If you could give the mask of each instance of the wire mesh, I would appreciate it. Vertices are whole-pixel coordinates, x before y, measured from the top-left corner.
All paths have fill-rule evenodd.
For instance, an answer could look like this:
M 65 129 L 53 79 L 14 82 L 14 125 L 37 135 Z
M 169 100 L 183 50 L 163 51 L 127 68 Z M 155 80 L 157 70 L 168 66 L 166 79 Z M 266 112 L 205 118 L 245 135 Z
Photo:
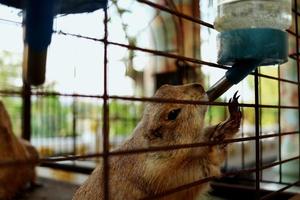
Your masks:
M 143 96 L 134 96 L 111 95 L 108 86 L 110 82 L 109 68 L 114 66 L 109 65 L 109 48 L 113 46 L 135 52 L 141 52 L 156 58 L 167 58 L 171 60 L 180 60 L 202 68 L 206 68 L 223 71 L 228 69 L 228 66 L 220 65 L 212 61 L 204 60 L 196 56 L 188 56 L 180 54 L 173 49 L 168 51 L 157 48 L 140 47 L 131 43 L 124 43 L 112 40 L 109 35 L 109 22 L 112 16 L 109 16 L 109 10 L 105 10 L 103 17 L 103 38 L 98 38 L 75 33 L 70 33 L 60 30 L 53 31 L 55 35 L 102 44 L 103 50 L 103 61 L 98 76 L 102 77 L 103 88 L 95 94 L 89 94 L 70 92 L 59 92 L 41 88 L 5 88 L 0 91 L 3 98 L 16 98 L 20 107 L 23 101 L 22 131 L 15 130 L 22 133 L 23 137 L 31 140 L 39 150 L 42 156 L 38 163 L 44 166 L 63 166 L 62 161 L 83 161 L 78 165 L 71 166 L 68 170 L 75 171 L 85 162 L 93 162 L 99 158 L 103 160 L 104 194 L 104 199 L 109 199 L 109 169 L 109 157 L 114 156 L 140 154 L 149 152 L 168 151 L 185 148 L 197 148 L 219 144 L 219 142 L 207 142 L 146 148 L 118 151 L 110 151 L 113 147 L 121 143 L 122 139 L 115 144 L 110 140 L 113 136 L 115 141 L 117 132 L 128 136 L 139 120 L 145 103 L 150 102 L 211 105 L 208 115 L 207 123 L 214 124 L 213 108 L 224 108 L 220 120 L 226 119 L 226 101 L 210 102 L 154 98 Z M 255 192 L 255 199 L 270 199 L 294 186 L 299 185 L 300 179 L 300 168 L 297 177 L 292 180 L 287 180 L 284 175 L 290 163 L 296 163 L 300 166 L 300 151 L 291 156 L 286 156 L 283 150 L 285 138 L 292 137 L 297 139 L 300 145 L 299 129 L 300 119 L 300 94 L 299 51 L 298 2 L 294 0 L 294 30 L 287 30 L 295 45 L 289 55 L 289 62 L 296 62 L 296 78 L 285 77 L 282 72 L 283 66 L 278 67 L 275 74 L 268 73 L 262 69 L 251 73 L 248 78 L 253 84 L 254 99 L 240 103 L 243 111 L 249 109 L 253 116 L 242 116 L 254 121 L 254 127 L 249 135 L 246 131 L 247 127 L 241 126 L 241 136 L 234 139 L 228 139 L 221 142 L 228 144 L 237 144 L 241 150 L 240 159 L 237 160 L 239 167 L 233 166 L 229 156 L 226 161 L 221 180 L 231 179 L 251 181 L 251 189 Z M 201 27 L 213 30 L 214 28 L 212 24 L 191 16 L 162 4 L 153 1 L 143 0 L 136 0 L 141 4 L 155 10 L 158 17 L 162 12 Z M 180 186 L 144 199 L 152 199 L 165 196 L 214 180 L 219 177 L 207 177 L 195 182 Z M 84 139 L 79 137 L 85 126 L 93 126 L 94 138 L 88 141 L 96 141 L 95 148 L 87 151 L 82 143 Z M 269 88 L 263 88 L 269 80 L 277 85 L 273 92 L 275 101 L 269 102 L 261 98 Z M 262 183 L 277 183 L 283 185 L 280 189 L 267 193 L 262 193 Z M 285 99 L 289 94 L 284 90 L 295 87 L 297 91 L 297 103 L 286 103 Z M 270 117 L 269 112 L 277 123 L 277 127 L 269 131 L 262 120 Z M 296 116 L 297 126 L 291 128 L 286 125 L 285 116 Z M 0 167 L 19 164 L 32 164 L 27 161 L 13 161 L 9 162 L 0 162 Z M 2 19 L 1 20 L 21 26 L 18 22 Z M 274 169 L 277 173 L 277 179 L 269 179 L 274 173 Z M 21 117 L 11 116 L 15 120 L 20 124 Z M 250 152 L 255 154 L 250 158 L 245 155 Z M 275 149 L 275 153 L 270 151 Z M 233 150 L 229 153 L 234 154 Z

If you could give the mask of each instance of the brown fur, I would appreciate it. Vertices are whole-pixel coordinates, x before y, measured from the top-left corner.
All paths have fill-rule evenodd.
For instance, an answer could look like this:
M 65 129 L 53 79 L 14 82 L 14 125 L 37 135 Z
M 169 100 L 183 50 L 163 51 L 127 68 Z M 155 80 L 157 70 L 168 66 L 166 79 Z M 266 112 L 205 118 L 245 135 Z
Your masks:
M 28 160 L 37 161 L 38 159 L 38 154 L 35 148 L 28 142 L 24 140 L 17 138 L 14 134 L 12 129 L 12 125 L 8 114 L 2 102 L 0 100 L 0 162 L 11 161 L 24 161 Z M 19 191 L 28 183 L 33 183 L 35 179 L 35 174 L 34 165 L 26 165 L 17 164 L 13 165 L 5 166 L 0 166 L 0 200 L 5 200 L 12 199 L 16 194 Z
M 220 175 L 220 168 L 225 156 L 225 146 L 219 145 L 211 147 L 188 148 L 169 151 L 145 153 L 130 155 L 113 156 L 109 158 L 109 191 L 110 199 L 125 200 L 131 200 L 143 198 L 155 194 L 208 177 Z M 182 144 L 186 144 L 204 142 L 214 140 L 222 140 L 225 138 L 231 138 L 238 130 L 241 116 L 236 100 L 235 105 L 231 106 L 231 117 L 226 121 L 216 126 L 204 128 L 204 117 L 208 106 L 202 105 L 197 105 L 169 103 L 149 103 L 146 107 L 142 118 L 130 138 L 120 147 L 116 150 L 125 150 Z M 186 100 L 207 100 L 203 87 L 199 84 L 188 84 L 190 85 L 176 86 L 164 85 L 156 93 L 154 97 L 162 98 Z M 99 165 L 84 184 L 78 189 L 74 196 L 73 200 L 98 200 L 103 199 L 103 166 Z M 195 199 L 208 190 L 208 182 L 195 187 L 161 198 L 166 200 Z M 175 120 L 169 120 L 168 117 L 171 110 L 182 109 Z

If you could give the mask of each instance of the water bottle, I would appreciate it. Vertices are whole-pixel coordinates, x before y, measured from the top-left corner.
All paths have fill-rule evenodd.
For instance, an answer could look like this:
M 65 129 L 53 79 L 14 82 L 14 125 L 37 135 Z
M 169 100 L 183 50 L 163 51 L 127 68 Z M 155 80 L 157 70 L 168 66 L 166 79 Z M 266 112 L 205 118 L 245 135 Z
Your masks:
M 270 28 L 275 29 L 284 30 L 288 29 L 291 24 L 292 20 L 292 16 L 291 9 L 292 5 L 291 0 L 217 0 L 217 15 L 215 21 L 215 27 L 219 32 L 237 29 L 252 28 Z
M 284 31 L 290 27 L 292 20 L 292 5 L 291 0 L 217 0 L 216 15 L 214 25 L 216 30 L 220 32 L 217 38 L 218 54 L 217 63 L 224 65 L 231 65 L 232 67 L 226 72 L 225 76 L 221 79 L 207 91 L 209 100 L 213 101 L 225 92 L 233 85 L 238 83 L 259 66 L 265 66 L 285 63 L 288 59 L 288 34 Z

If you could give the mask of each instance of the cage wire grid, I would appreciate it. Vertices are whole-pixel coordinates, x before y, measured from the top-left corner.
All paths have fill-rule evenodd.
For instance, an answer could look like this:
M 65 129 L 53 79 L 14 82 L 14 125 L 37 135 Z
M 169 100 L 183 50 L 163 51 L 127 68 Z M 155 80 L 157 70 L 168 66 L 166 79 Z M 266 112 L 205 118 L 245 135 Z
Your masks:
M 221 102 L 210 102 L 154 98 L 142 97 L 133 97 L 109 95 L 108 88 L 108 46 L 111 45 L 120 47 L 131 50 L 143 52 L 157 56 L 177 59 L 192 63 L 204 65 L 214 68 L 223 69 L 228 69 L 229 67 L 191 57 L 184 56 L 162 51 L 135 46 L 112 41 L 108 40 L 108 24 L 109 18 L 107 10 L 104 10 L 104 37 L 101 39 L 60 31 L 54 31 L 55 34 L 84 39 L 104 44 L 103 83 L 103 94 L 97 95 L 76 94 L 33 90 L 24 84 L 22 91 L 4 90 L 0 91 L 1 95 L 8 96 L 21 96 L 23 100 L 23 104 L 22 123 L 23 127 L 22 132 L 22 137 L 29 140 L 31 131 L 30 122 L 32 118 L 31 111 L 31 96 L 42 97 L 59 96 L 75 98 L 85 98 L 102 99 L 103 112 L 102 110 L 103 122 L 102 128 L 103 136 L 103 149 L 101 153 L 91 153 L 82 155 L 76 154 L 76 150 L 73 155 L 47 157 L 39 160 L 39 165 L 64 169 L 64 165 L 58 163 L 62 161 L 72 161 L 91 158 L 102 158 L 104 170 L 103 171 L 104 185 L 102 189 L 104 190 L 104 199 L 109 199 L 109 187 L 112 187 L 108 184 L 109 176 L 109 165 L 108 161 L 110 156 L 137 154 L 158 151 L 171 151 L 176 149 L 189 148 L 198 148 L 212 145 L 237 143 L 251 141 L 255 141 L 255 167 L 251 168 L 245 168 L 231 172 L 224 172 L 221 177 L 254 173 L 255 175 L 255 199 L 261 199 L 265 200 L 270 199 L 279 193 L 300 184 L 300 172 L 297 181 L 290 183 L 284 182 L 282 178 L 282 164 L 298 160 L 300 165 L 300 149 L 298 155 L 288 159 L 282 159 L 281 151 L 282 145 L 282 137 L 290 135 L 299 135 L 299 131 L 281 132 L 281 124 L 280 109 L 290 109 L 297 110 L 300 116 L 300 80 L 299 49 L 299 29 L 298 18 L 300 14 L 298 10 L 298 1 L 294 0 L 294 6 L 293 13 L 295 24 L 295 32 L 288 30 L 286 31 L 296 39 L 296 52 L 289 55 L 289 57 L 297 62 L 297 81 L 285 79 L 280 76 L 280 69 L 277 77 L 261 73 L 257 70 L 249 75 L 254 77 L 254 86 L 255 100 L 254 104 L 250 103 L 240 103 L 241 108 L 254 108 L 255 116 L 255 135 L 232 139 L 227 139 L 221 142 L 206 142 L 180 145 L 153 147 L 122 151 L 110 151 L 109 130 L 110 125 L 109 110 L 109 100 L 120 100 L 132 102 L 149 102 L 170 103 L 189 104 L 223 106 L 227 106 L 229 103 Z M 277 105 L 264 105 L 260 103 L 260 78 L 265 78 L 277 81 L 278 85 L 279 101 Z M 262 135 L 260 129 L 261 109 L 270 108 L 278 109 L 278 120 L 279 132 L 274 134 Z M 210 29 L 214 28 L 212 24 L 206 22 L 192 17 L 162 5 L 146 0 L 136 0 L 140 3 L 162 12 L 168 13 L 174 16 L 191 22 L 199 26 L 204 26 Z M 262 164 L 262 140 L 268 138 L 278 138 L 279 151 L 278 154 L 278 161 L 268 164 Z M 281 105 L 281 99 L 280 94 L 282 82 L 293 84 L 298 87 L 298 106 L 291 106 Z M 218 177 L 206 177 L 206 178 L 145 198 L 146 199 L 153 199 L 166 196 L 213 180 Z M 279 181 L 267 181 L 262 179 L 262 171 L 276 166 L 279 166 Z M 285 185 L 281 189 L 262 195 L 261 192 L 261 182 L 279 183 Z M 0 161 L 0 167 L 6 167 L 10 165 L 25 164 L 32 164 L 32 162 L 19 160 L 6 162 Z M 85 170 L 73 166 L 73 171 L 81 172 Z M 298 122 L 300 125 L 300 117 L 298 117 Z

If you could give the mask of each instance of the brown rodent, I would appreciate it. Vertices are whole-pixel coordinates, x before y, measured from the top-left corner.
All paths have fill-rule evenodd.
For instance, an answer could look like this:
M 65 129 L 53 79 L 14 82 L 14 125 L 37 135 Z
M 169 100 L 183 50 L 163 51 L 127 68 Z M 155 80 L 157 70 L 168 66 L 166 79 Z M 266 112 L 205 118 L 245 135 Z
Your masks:
M 4 162 L 19 161 L 24 162 L 28 161 L 37 162 L 39 157 L 38 153 L 34 147 L 28 142 L 24 140 L 18 138 L 14 135 L 11 122 L 8 114 L 2 102 L 0 100 L 0 162 Z M 35 179 L 35 168 L 34 164 L 28 164 L 26 165 L 18 164 L 3 166 L 0 165 L 0 200 L 6 200 L 13 199 L 19 191 L 23 189 L 28 183 L 34 183 Z
M 216 145 L 211 147 L 186 148 L 169 151 L 162 151 L 127 155 L 113 156 L 109 158 L 109 199 L 128 200 L 140 199 L 160 193 L 170 189 L 196 181 L 207 177 L 220 175 L 220 166 L 225 158 L 226 145 Z M 204 128 L 204 117 L 207 109 L 207 105 L 198 105 L 171 103 L 158 103 L 152 102 L 147 104 L 141 120 L 133 132 L 132 136 L 120 147 L 116 150 L 128 150 L 161 146 L 196 143 L 216 140 L 220 141 L 226 138 L 232 138 L 238 130 L 240 125 L 241 115 L 238 105 L 236 94 L 229 106 L 230 116 L 227 120 L 215 126 Z M 181 100 L 207 100 L 206 94 L 203 88 L 200 84 L 189 84 L 180 86 L 163 85 L 153 97 Z M 103 199 L 103 166 L 100 164 L 93 172 L 86 182 L 76 191 L 73 200 L 98 200 Z M 208 183 L 206 183 L 160 198 L 168 200 L 195 199 L 208 190 Z

